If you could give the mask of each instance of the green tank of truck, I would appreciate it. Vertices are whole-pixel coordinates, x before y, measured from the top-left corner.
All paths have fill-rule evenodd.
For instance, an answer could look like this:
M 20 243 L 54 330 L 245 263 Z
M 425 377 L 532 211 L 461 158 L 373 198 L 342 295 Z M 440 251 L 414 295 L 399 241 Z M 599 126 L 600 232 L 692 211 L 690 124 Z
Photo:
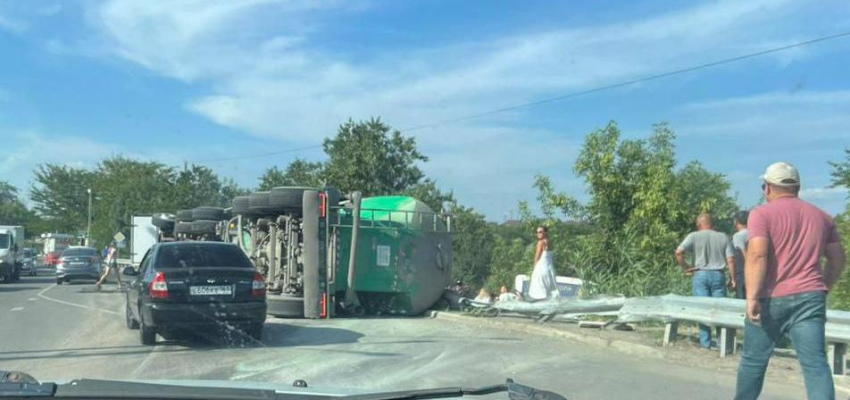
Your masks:
M 362 198 L 355 267 L 355 291 L 366 314 L 416 315 L 421 313 L 436 302 L 450 282 L 452 252 L 449 220 L 435 213 L 424 203 L 411 197 L 400 196 Z M 337 277 L 348 277 L 351 253 L 353 210 L 343 209 L 340 213 L 340 222 L 338 226 L 340 249 L 337 262 Z M 334 289 L 339 299 L 348 289 L 348 279 L 336 279 Z
M 222 222 L 219 232 L 222 239 L 240 245 L 267 281 L 269 314 L 283 317 L 328 318 L 339 315 L 417 315 L 438 301 L 451 278 L 451 217 L 436 213 L 418 199 L 402 196 L 362 197 L 356 192 L 344 196 L 332 188 L 277 187 L 272 190 L 235 198 L 229 212 L 231 219 Z

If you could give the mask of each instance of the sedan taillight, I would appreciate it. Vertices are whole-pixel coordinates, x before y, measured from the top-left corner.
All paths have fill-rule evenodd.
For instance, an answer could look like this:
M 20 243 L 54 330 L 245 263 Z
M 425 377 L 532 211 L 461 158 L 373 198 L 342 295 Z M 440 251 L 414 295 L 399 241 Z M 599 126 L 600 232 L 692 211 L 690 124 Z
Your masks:
M 169 296 L 167 284 L 164 273 L 158 272 L 153 280 L 150 285 L 150 294 L 151 298 L 156 299 L 168 299 Z
M 259 272 L 255 272 L 252 283 L 252 296 L 258 299 L 266 297 L 266 287 L 264 277 Z

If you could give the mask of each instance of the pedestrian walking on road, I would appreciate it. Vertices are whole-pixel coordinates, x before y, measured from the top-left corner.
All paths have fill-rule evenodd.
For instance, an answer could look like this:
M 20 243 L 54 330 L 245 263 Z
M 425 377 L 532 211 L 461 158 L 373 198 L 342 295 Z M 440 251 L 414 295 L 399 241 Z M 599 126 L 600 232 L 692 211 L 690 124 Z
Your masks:
M 548 228 L 544 226 L 540 226 L 536 230 L 538 241 L 536 248 L 534 262 L 534 268 L 530 280 L 528 296 L 531 300 L 543 300 L 558 297 L 559 292 L 557 286 L 553 262 L 552 247 L 549 241 L 548 234 Z
M 697 231 L 688 234 L 676 251 L 675 255 L 678 263 L 686 273 L 693 276 L 693 296 L 698 297 L 718 297 L 722 298 L 727 296 L 727 281 L 724 271 L 728 264 L 730 271 L 734 271 L 734 260 L 732 248 L 730 241 L 726 234 L 714 230 L 711 214 L 701 213 L 697 218 Z M 700 332 L 699 337 L 701 347 L 711 349 L 711 329 L 704 325 L 699 325 Z M 685 260 L 685 253 L 692 253 L 694 257 L 694 265 L 689 265 Z
M 748 236 L 747 223 L 749 211 L 737 211 L 733 218 L 735 227 L 737 232 L 732 236 L 732 243 L 735 261 L 734 266 L 734 272 L 729 271 L 733 279 L 731 284 L 731 288 L 736 291 L 735 296 L 739 299 L 745 299 L 745 263 Z
M 122 281 L 120 272 L 118 271 L 117 256 L 117 250 L 114 244 L 110 244 L 107 250 L 107 254 L 105 260 L 106 267 L 100 279 L 96 284 L 96 290 L 100 290 L 103 283 L 105 283 L 108 277 L 112 271 L 114 271 L 117 279 L 118 287 L 121 288 L 122 286 Z
M 845 254 L 835 224 L 827 214 L 816 207 L 798 198 L 801 182 L 798 170 L 790 164 L 780 162 L 769 165 L 763 178 L 762 190 L 768 203 L 753 210 L 749 215 L 746 272 L 746 314 L 743 351 L 738 373 L 735 400 L 757 399 L 761 392 L 767 367 L 777 341 L 786 334 L 790 336 L 803 372 L 808 400 L 835 399 L 832 374 L 827 362 L 825 345 L 826 294 L 832 288 L 845 268 Z M 825 267 L 821 266 L 821 257 L 826 257 Z

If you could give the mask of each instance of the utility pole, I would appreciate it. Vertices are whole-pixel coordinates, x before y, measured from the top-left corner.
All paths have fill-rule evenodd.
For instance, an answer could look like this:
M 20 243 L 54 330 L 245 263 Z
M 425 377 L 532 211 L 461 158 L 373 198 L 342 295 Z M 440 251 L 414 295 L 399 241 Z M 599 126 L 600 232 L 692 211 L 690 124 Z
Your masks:
M 88 220 L 86 234 L 86 238 L 85 242 L 86 246 L 90 246 L 90 241 L 91 219 L 91 213 L 92 197 L 92 193 L 91 188 L 87 188 L 88 198 Z

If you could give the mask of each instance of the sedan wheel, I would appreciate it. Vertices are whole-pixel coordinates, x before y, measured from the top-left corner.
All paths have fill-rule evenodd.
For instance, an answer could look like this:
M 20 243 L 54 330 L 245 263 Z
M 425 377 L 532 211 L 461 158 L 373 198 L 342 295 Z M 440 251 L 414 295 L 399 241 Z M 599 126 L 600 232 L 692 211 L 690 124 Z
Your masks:
M 156 332 L 150 328 L 146 327 L 144 323 L 143 319 L 140 318 L 139 325 L 140 336 L 140 340 L 143 345 L 156 345 Z
M 131 312 L 129 304 L 129 302 L 126 302 L 125 309 L 125 321 L 127 328 L 132 330 L 137 329 L 139 329 L 139 322 L 134 319 Z
M 259 325 L 252 326 L 248 328 L 246 333 L 254 340 L 258 342 L 262 340 L 263 324 L 257 324 Z

